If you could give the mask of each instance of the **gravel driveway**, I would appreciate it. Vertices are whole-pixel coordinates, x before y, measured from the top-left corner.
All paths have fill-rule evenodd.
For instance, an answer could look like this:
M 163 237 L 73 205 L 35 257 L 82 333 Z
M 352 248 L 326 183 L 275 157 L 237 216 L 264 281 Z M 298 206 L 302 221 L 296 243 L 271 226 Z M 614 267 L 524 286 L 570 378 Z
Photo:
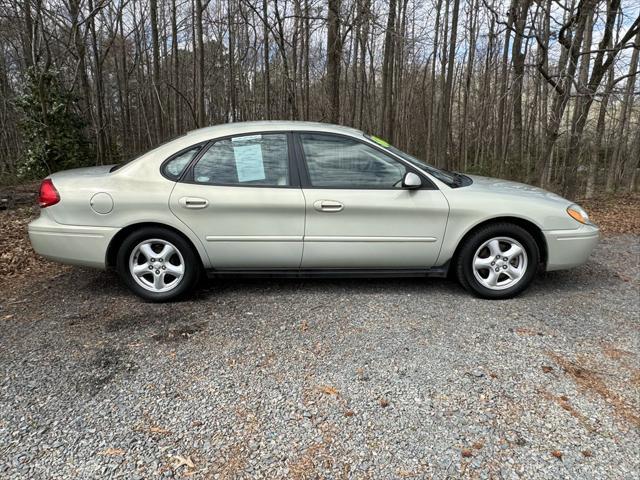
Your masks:
M 72 268 L 52 269 L 4 287 L 0 294 L 0 477 L 7 478 L 384 478 L 639 478 L 640 404 L 639 237 L 628 235 L 605 238 L 588 265 L 573 271 L 544 274 L 522 298 L 499 302 L 474 299 L 453 282 L 438 279 L 374 280 L 240 280 L 207 283 L 192 300 L 170 305 L 144 304 L 121 288 L 114 274 Z

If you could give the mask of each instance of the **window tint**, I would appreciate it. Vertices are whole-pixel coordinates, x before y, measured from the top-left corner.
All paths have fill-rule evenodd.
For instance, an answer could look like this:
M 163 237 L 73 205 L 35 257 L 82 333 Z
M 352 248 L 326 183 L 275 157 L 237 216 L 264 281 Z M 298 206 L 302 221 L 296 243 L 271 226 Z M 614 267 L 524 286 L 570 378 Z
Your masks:
M 305 133 L 300 135 L 312 186 L 317 187 L 344 188 L 386 188 L 401 187 L 402 179 L 406 171 L 405 166 L 381 152 L 367 145 L 348 138 L 324 134 L 311 134 Z
M 259 134 L 240 136 L 218 141 L 207 150 L 195 166 L 193 173 L 195 182 L 204 184 L 290 186 L 289 175 L 287 134 Z
M 163 173 L 169 178 L 173 180 L 178 180 L 185 168 L 198 152 L 202 145 L 198 145 L 186 150 L 169 160 L 163 167 Z

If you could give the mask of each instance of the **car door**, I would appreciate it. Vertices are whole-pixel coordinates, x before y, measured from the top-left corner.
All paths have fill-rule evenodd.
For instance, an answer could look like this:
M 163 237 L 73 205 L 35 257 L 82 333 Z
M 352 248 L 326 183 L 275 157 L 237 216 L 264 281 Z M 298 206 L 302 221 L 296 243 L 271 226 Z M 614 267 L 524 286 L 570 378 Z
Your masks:
M 214 269 L 254 269 L 299 268 L 302 256 L 305 210 L 304 198 L 299 185 L 297 171 L 289 151 L 291 133 L 275 132 L 236 136 L 219 139 L 210 144 L 189 168 L 182 180 L 176 184 L 170 198 L 170 207 L 174 214 L 198 235 L 204 244 Z
M 381 149 L 349 136 L 314 132 L 300 132 L 296 137 L 298 154 L 302 157 L 301 175 L 306 206 L 306 220 L 302 268 L 317 269 L 428 268 L 435 264 L 442 242 L 448 215 L 448 204 L 444 196 L 426 177 Z M 423 184 L 420 189 L 406 189 L 402 187 L 402 179 L 408 170 L 421 176 Z

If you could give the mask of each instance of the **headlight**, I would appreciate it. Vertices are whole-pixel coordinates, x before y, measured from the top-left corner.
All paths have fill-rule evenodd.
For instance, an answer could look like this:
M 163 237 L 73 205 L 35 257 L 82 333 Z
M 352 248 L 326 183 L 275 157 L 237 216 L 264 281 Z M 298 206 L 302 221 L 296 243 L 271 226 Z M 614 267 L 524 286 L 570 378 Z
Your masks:
M 589 216 L 585 210 L 577 204 L 573 204 L 567 208 L 567 213 L 574 219 L 579 222 L 583 224 L 590 224 Z

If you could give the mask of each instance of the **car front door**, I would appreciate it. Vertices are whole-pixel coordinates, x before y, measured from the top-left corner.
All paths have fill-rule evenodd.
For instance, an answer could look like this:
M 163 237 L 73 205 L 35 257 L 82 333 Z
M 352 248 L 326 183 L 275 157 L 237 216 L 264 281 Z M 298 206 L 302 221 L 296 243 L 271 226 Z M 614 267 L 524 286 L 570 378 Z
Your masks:
M 302 258 L 305 209 L 304 197 L 300 189 L 296 170 L 289 152 L 291 134 L 284 132 L 276 132 L 236 136 L 217 140 L 204 151 L 176 185 L 170 197 L 170 207 L 174 214 L 198 235 L 205 246 L 214 269 L 257 269 L 298 268 Z
M 306 220 L 302 269 L 362 269 L 427 268 L 435 265 L 440 249 L 448 216 L 448 204 L 444 196 L 426 177 L 422 176 L 423 186 L 418 189 L 404 189 L 401 182 L 406 172 L 415 171 L 382 150 L 351 137 L 324 133 L 301 133 L 297 134 L 298 150 L 303 159 L 301 172 L 306 206 Z

